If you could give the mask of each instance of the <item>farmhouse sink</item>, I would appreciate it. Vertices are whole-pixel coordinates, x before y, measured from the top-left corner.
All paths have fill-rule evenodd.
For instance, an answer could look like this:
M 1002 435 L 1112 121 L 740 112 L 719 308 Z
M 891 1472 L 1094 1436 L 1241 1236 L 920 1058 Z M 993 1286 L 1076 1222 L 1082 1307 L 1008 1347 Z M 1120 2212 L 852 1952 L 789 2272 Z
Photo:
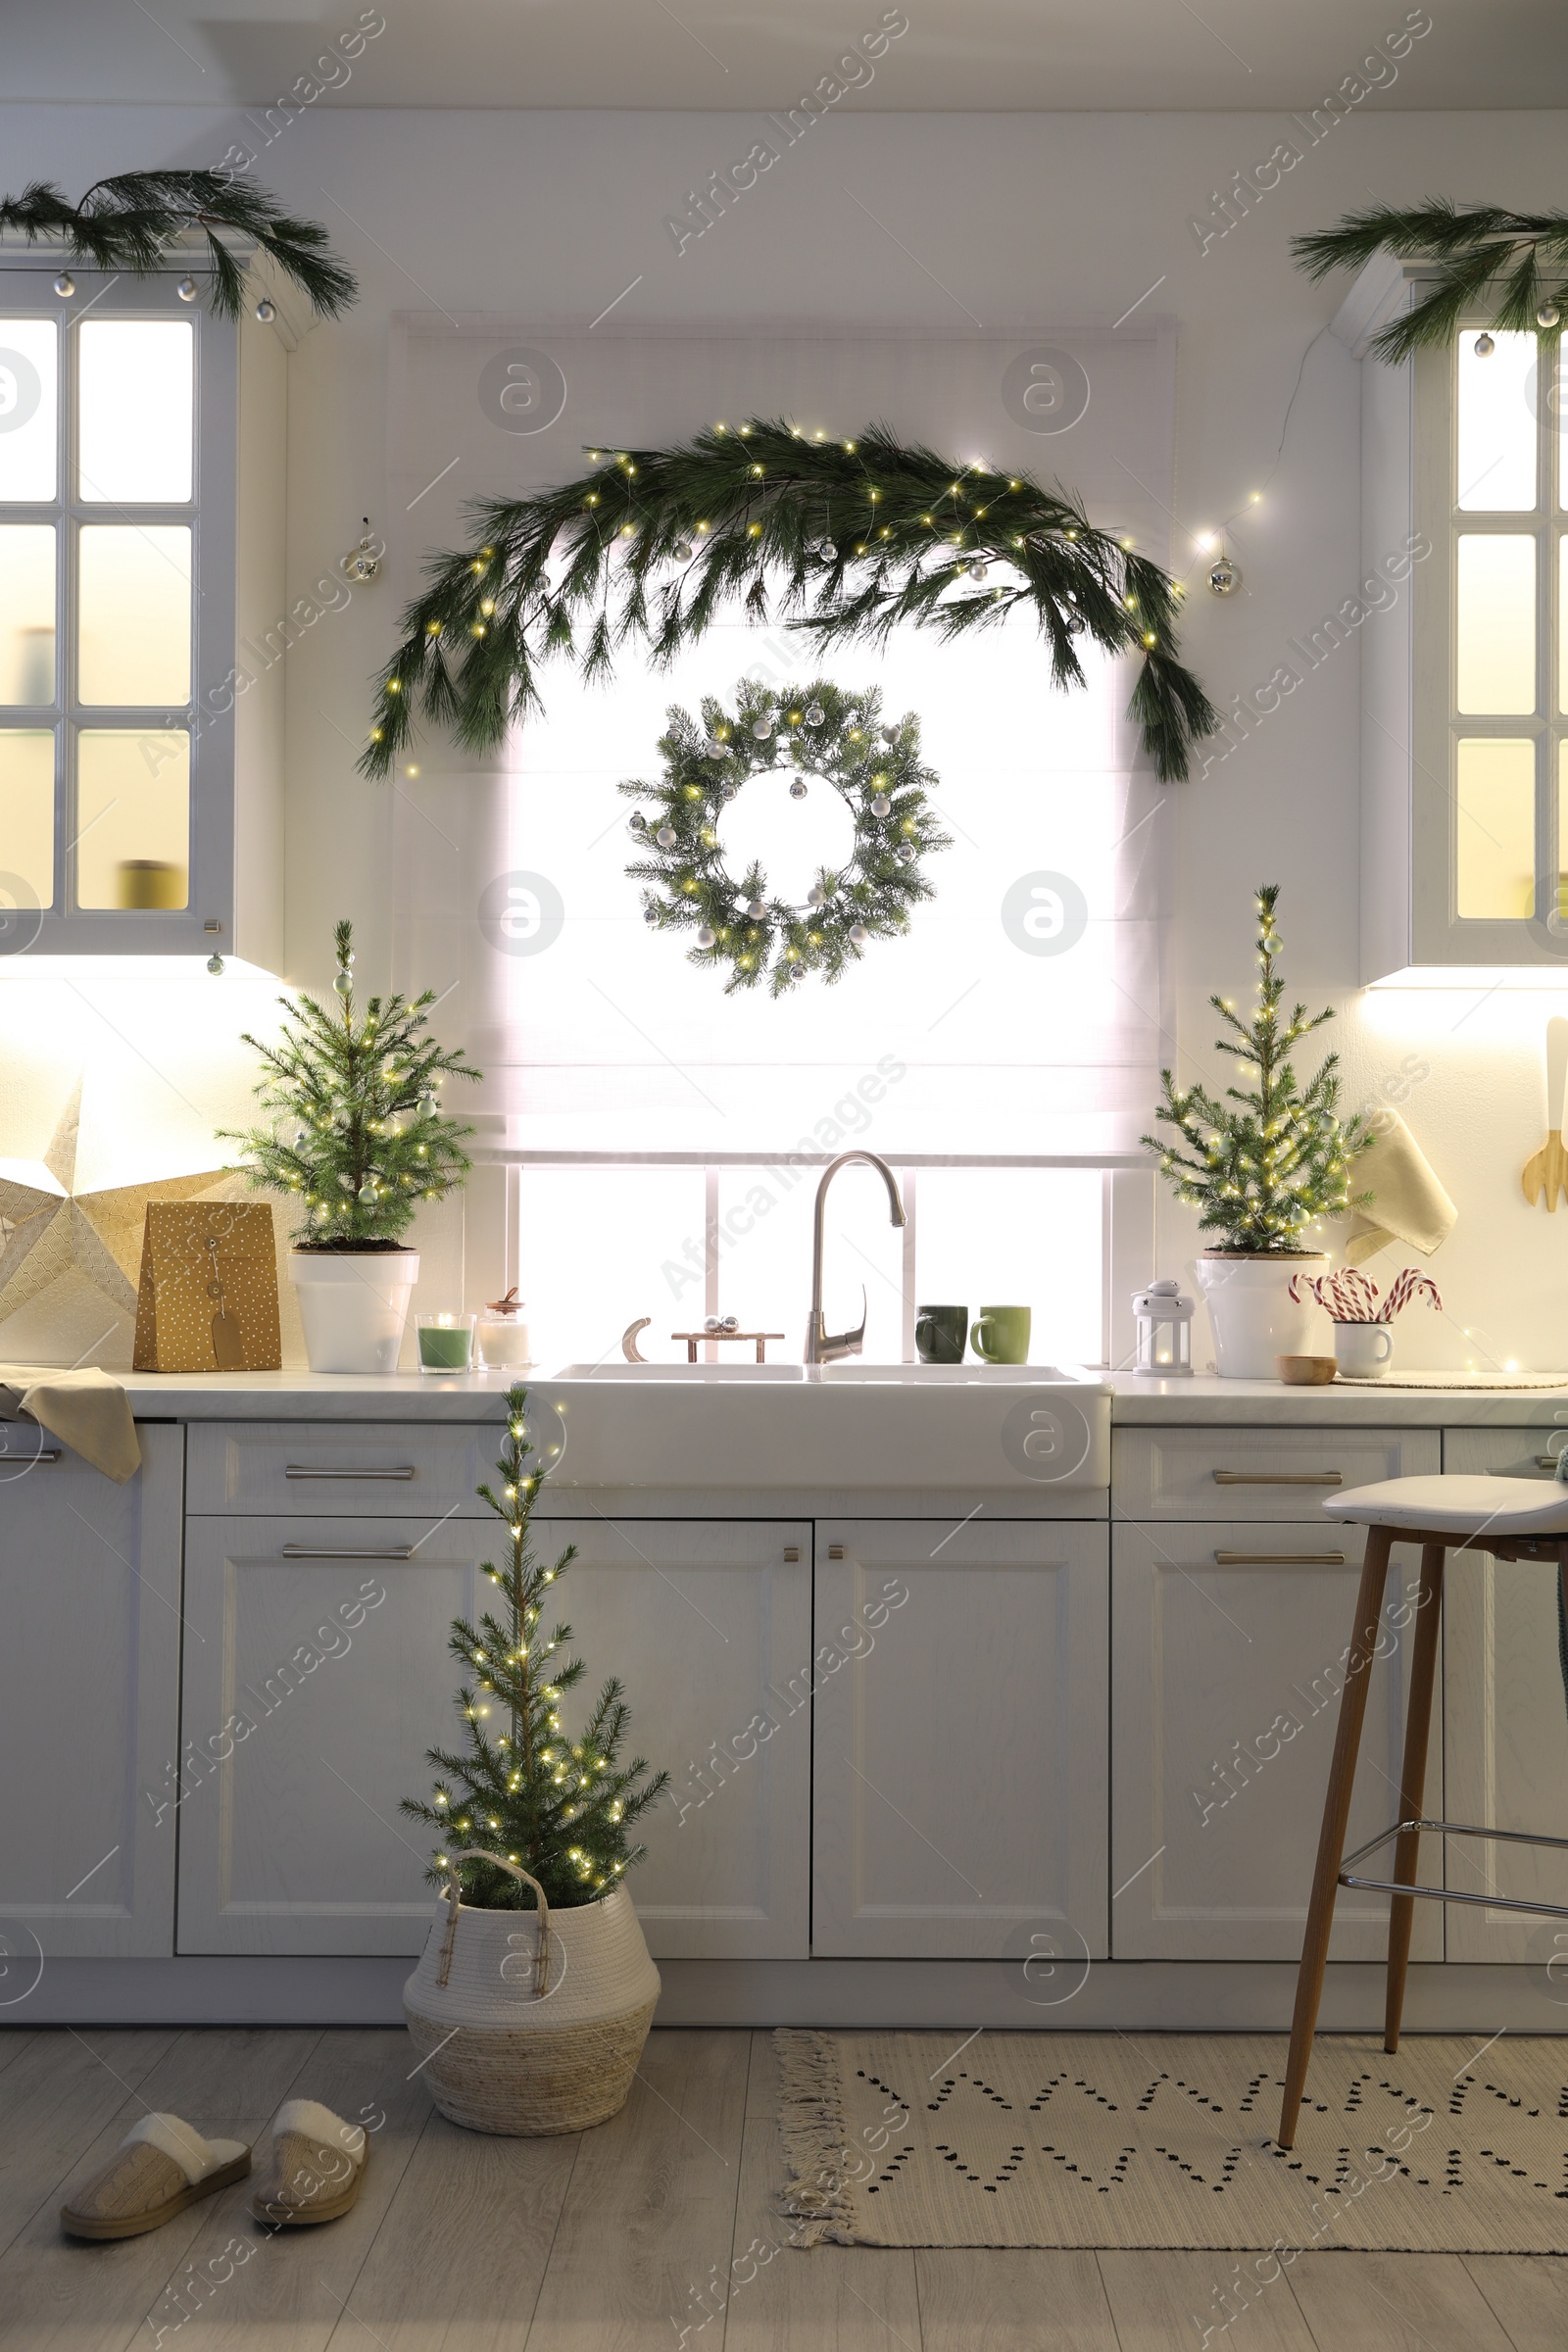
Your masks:
M 540 1450 L 554 1454 L 552 1485 L 604 1488 L 839 1489 L 1102 1490 L 1108 1485 L 1110 1388 L 1095 1376 L 1074 1368 L 888 1365 L 851 1360 L 825 1364 L 573 1364 L 530 1383 L 529 1414 Z

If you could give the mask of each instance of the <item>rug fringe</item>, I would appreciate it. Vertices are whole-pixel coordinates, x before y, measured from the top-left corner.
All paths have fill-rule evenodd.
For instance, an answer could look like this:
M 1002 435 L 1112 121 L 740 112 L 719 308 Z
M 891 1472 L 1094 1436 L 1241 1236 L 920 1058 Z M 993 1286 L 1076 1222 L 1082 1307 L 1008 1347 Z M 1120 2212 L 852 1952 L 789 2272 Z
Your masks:
M 823 2243 L 857 2244 L 847 2166 L 848 2147 L 837 2047 L 829 2035 L 808 2030 L 778 2029 L 772 2037 L 778 2078 L 780 2132 L 787 2177 L 779 2211 L 792 2222 L 789 2243 L 806 2249 Z

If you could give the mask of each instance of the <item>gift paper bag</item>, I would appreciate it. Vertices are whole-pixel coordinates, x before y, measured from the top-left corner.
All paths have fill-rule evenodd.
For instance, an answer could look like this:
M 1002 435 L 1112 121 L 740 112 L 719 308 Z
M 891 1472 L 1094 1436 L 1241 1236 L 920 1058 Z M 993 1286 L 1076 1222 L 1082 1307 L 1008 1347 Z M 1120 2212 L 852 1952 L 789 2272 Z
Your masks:
M 280 1369 L 281 1362 L 278 1296 L 271 1207 L 268 1203 L 197 1202 L 150 1202 L 146 1209 L 132 1366 L 137 1371 L 174 1372 Z

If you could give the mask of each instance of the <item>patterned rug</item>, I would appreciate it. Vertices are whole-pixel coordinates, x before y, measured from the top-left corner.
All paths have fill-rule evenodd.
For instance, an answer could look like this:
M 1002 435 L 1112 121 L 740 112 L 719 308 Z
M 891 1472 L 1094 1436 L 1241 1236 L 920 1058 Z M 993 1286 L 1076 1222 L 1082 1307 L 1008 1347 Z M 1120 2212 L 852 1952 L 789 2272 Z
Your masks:
M 1382 2251 L 1559 2253 L 1568 2249 L 1568 2038 L 1502 2036 L 1477 2056 L 1475 2038 L 1411 2036 L 1392 2059 L 1374 2036 L 1318 2039 L 1294 2151 L 1275 2145 L 1286 2036 L 981 2034 L 956 2051 L 951 2034 L 776 2033 L 791 2240 L 907 2247 L 1154 2248 L 1263 2251 L 1337 2246 Z

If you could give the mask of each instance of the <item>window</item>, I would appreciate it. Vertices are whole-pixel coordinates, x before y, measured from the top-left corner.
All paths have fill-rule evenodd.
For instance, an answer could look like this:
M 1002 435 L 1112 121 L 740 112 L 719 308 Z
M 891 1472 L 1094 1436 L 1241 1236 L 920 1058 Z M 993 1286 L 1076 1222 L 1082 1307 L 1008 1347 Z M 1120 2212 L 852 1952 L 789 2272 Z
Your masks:
M 225 715 L 197 717 L 204 667 L 220 678 L 233 662 L 233 327 L 177 297 L 174 273 L 134 283 L 74 269 L 71 293 L 56 292 L 57 262 L 15 265 L 0 264 L 0 900 L 39 918 L 12 929 L 16 943 L 50 948 L 164 950 L 190 945 L 228 888 L 214 889 L 226 848 L 232 734 Z

